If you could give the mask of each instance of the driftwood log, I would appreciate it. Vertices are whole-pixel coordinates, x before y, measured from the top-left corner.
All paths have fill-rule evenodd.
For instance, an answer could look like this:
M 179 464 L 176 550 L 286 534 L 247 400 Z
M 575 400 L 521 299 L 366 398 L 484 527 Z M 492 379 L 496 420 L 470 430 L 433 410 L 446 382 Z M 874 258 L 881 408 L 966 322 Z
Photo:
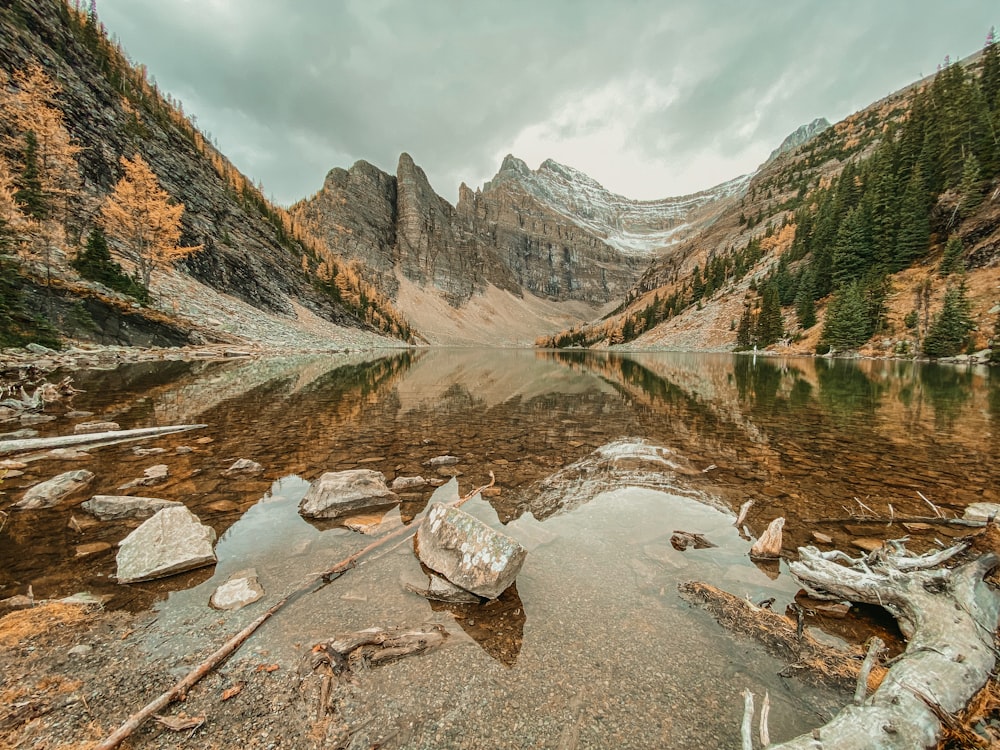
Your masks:
M 866 653 L 860 648 L 842 650 L 819 642 L 807 632 L 801 632 L 796 622 L 788 617 L 702 582 L 690 581 L 678 585 L 679 592 L 684 599 L 706 609 L 725 628 L 758 641 L 774 656 L 790 662 L 783 674 L 798 676 L 818 684 L 824 684 L 845 690 L 855 690 Z M 885 668 L 874 664 L 866 677 L 867 688 L 871 690 L 877 688 L 885 672 Z
M 880 605 L 895 617 L 908 642 L 905 652 L 897 658 L 872 696 L 847 706 L 826 725 L 782 744 L 768 746 L 782 750 L 901 750 L 934 746 L 942 734 L 942 717 L 957 714 L 987 682 L 997 660 L 994 642 L 1000 611 L 1000 595 L 983 579 L 1000 560 L 992 550 L 951 570 L 940 566 L 967 548 L 965 543 L 949 549 L 921 556 L 910 556 L 898 546 L 856 559 L 839 552 L 823 553 L 812 547 L 800 548 L 798 561 L 789 564 L 792 574 L 816 597 Z
M 121 430 L 48 437 L 10 440 L 0 440 L 0 455 L 37 451 L 76 446 L 116 443 L 203 428 L 207 426 L 203 424 L 179 425 Z

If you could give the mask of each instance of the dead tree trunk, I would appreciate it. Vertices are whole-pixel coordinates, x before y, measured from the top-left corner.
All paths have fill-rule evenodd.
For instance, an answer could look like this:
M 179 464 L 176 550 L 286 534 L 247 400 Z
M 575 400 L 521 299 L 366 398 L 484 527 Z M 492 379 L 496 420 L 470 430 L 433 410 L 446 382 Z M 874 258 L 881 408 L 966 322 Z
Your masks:
M 849 705 L 823 727 L 785 743 L 770 746 L 784 750 L 898 750 L 934 746 L 942 728 L 933 706 L 948 714 L 958 713 L 988 680 L 995 663 L 994 639 L 1000 615 L 1000 596 L 983 578 L 999 561 L 993 552 L 953 569 L 937 567 L 961 548 L 919 557 L 908 556 L 901 551 L 880 552 L 866 558 L 853 559 L 840 552 L 824 553 L 810 547 L 799 549 L 800 559 L 789 566 L 793 574 L 816 596 L 884 606 L 895 617 L 908 641 L 907 649 L 886 674 L 879 688 L 861 705 Z

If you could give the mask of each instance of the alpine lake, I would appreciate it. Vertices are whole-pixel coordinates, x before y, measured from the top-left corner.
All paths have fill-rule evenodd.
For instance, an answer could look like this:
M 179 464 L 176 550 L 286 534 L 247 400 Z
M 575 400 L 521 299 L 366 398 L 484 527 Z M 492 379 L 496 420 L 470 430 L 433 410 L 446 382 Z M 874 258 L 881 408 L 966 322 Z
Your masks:
M 85 468 L 97 475 L 87 490 L 51 510 L 11 511 L 0 534 L 0 598 L 23 593 L 29 583 L 38 599 L 86 591 L 106 599 L 105 607 L 156 613 L 140 636 L 151 659 L 179 663 L 215 648 L 302 581 L 424 513 L 431 499 L 449 499 L 495 480 L 495 485 L 462 508 L 520 541 L 529 551 L 515 584 L 496 600 L 477 604 L 444 604 L 412 593 L 427 578 L 409 541 L 387 545 L 339 578 L 293 601 L 262 626 L 233 658 L 266 661 L 294 670 L 313 643 L 367 627 L 441 625 L 448 634 L 441 648 L 360 673 L 337 709 L 371 747 L 738 747 L 744 689 L 770 694 L 771 739 L 784 740 L 826 722 L 851 696 L 807 682 L 752 641 L 734 634 L 678 594 L 678 583 L 699 580 L 783 612 L 799 597 L 810 632 L 831 643 L 859 643 L 875 632 L 900 647 L 894 622 L 877 607 L 827 615 L 804 600 L 783 562 L 757 566 L 748 556 L 751 540 L 733 525 L 740 505 L 753 499 L 745 526 L 756 537 L 774 517 L 785 517 L 783 552 L 790 556 L 820 533 L 833 540 L 817 546 L 860 554 L 860 540 L 910 538 L 911 549 L 932 549 L 969 529 L 911 522 L 939 511 L 957 517 L 972 502 L 1000 503 L 1000 373 L 988 368 L 902 361 L 789 358 L 720 354 L 505 350 L 440 348 L 306 357 L 157 362 L 70 373 L 79 392 L 64 406 L 130 427 L 204 423 L 201 429 L 90 449 L 80 457 L 36 460 L 2 484 L 4 509 L 27 488 L 64 471 Z M 115 547 L 139 522 L 95 520 L 78 506 L 94 494 L 112 494 L 153 464 L 167 464 L 166 481 L 130 493 L 181 501 L 218 534 L 216 566 L 130 586 L 115 583 Z M 399 504 L 361 518 L 316 522 L 300 517 L 297 504 L 321 473 L 368 468 L 392 478 L 423 476 L 427 486 L 401 492 Z M 266 594 L 261 600 L 233 613 L 209 609 L 209 596 L 233 572 L 254 567 Z M 670 538 L 677 530 L 704 535 L 715 547 L 677 550 Z M 257 476 L 224 476 L 225 469 L 242 457 L 265 467 Z M 62 417 L 35 427 L 42 436 L 70 433 L 75 420 Z M 393 725 L 397 744 L 377 744 Z M 430 461 L 447 454 L 458 462 L 441 466 Z M 136 447 L 166 449 L 152 456 Z

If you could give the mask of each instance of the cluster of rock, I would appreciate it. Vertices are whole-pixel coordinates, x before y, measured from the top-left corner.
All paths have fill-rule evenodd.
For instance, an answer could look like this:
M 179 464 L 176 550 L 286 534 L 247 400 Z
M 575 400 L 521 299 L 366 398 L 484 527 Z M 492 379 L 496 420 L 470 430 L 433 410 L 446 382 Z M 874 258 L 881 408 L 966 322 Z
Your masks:
M 449 601 L 476 601 L 480 598 L 495 599 L 513 583 L 528 553 L 517 541 L 458 508 L 441 502 L 433 504 L 416 531 L 418 558 L 427 567 L 444 578 L 433 576 L 428 588 L 418 590 L 421 594 L 431 598 Z M 399 498 L 386 484 L 384 474 L 371 470 L 348 470 L 325 473 L 311 486 L 299 504 L 299 514 L 310 518 L 335 519 L 394 504 Z M 434 466 L 448 465 L 455 457 L 443 456 L 433 461 Z M 401 478 L 400 486 L 411 486 L 417 480 L 423 483 L 422 478 Z

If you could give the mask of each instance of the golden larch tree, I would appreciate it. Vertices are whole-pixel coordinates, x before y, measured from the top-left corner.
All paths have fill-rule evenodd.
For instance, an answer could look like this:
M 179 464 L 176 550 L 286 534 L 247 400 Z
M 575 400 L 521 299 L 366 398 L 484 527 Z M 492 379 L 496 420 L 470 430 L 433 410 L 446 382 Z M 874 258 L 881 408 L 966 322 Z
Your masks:
M 143 285 L 148 288 L 152 272 L 158 267 L 171 264 L 201 249 L 202 245 L 185 247 L 179 245 L 184 204 L 171 202 L 169 194 L 161 187 L 155 174 L 138 152 L 131 160 L 122 156 L 121 163 L 125 173 L 101 206 L 101 223 L 108 235 L 120 243 L 119 251 L 135 265 Z

